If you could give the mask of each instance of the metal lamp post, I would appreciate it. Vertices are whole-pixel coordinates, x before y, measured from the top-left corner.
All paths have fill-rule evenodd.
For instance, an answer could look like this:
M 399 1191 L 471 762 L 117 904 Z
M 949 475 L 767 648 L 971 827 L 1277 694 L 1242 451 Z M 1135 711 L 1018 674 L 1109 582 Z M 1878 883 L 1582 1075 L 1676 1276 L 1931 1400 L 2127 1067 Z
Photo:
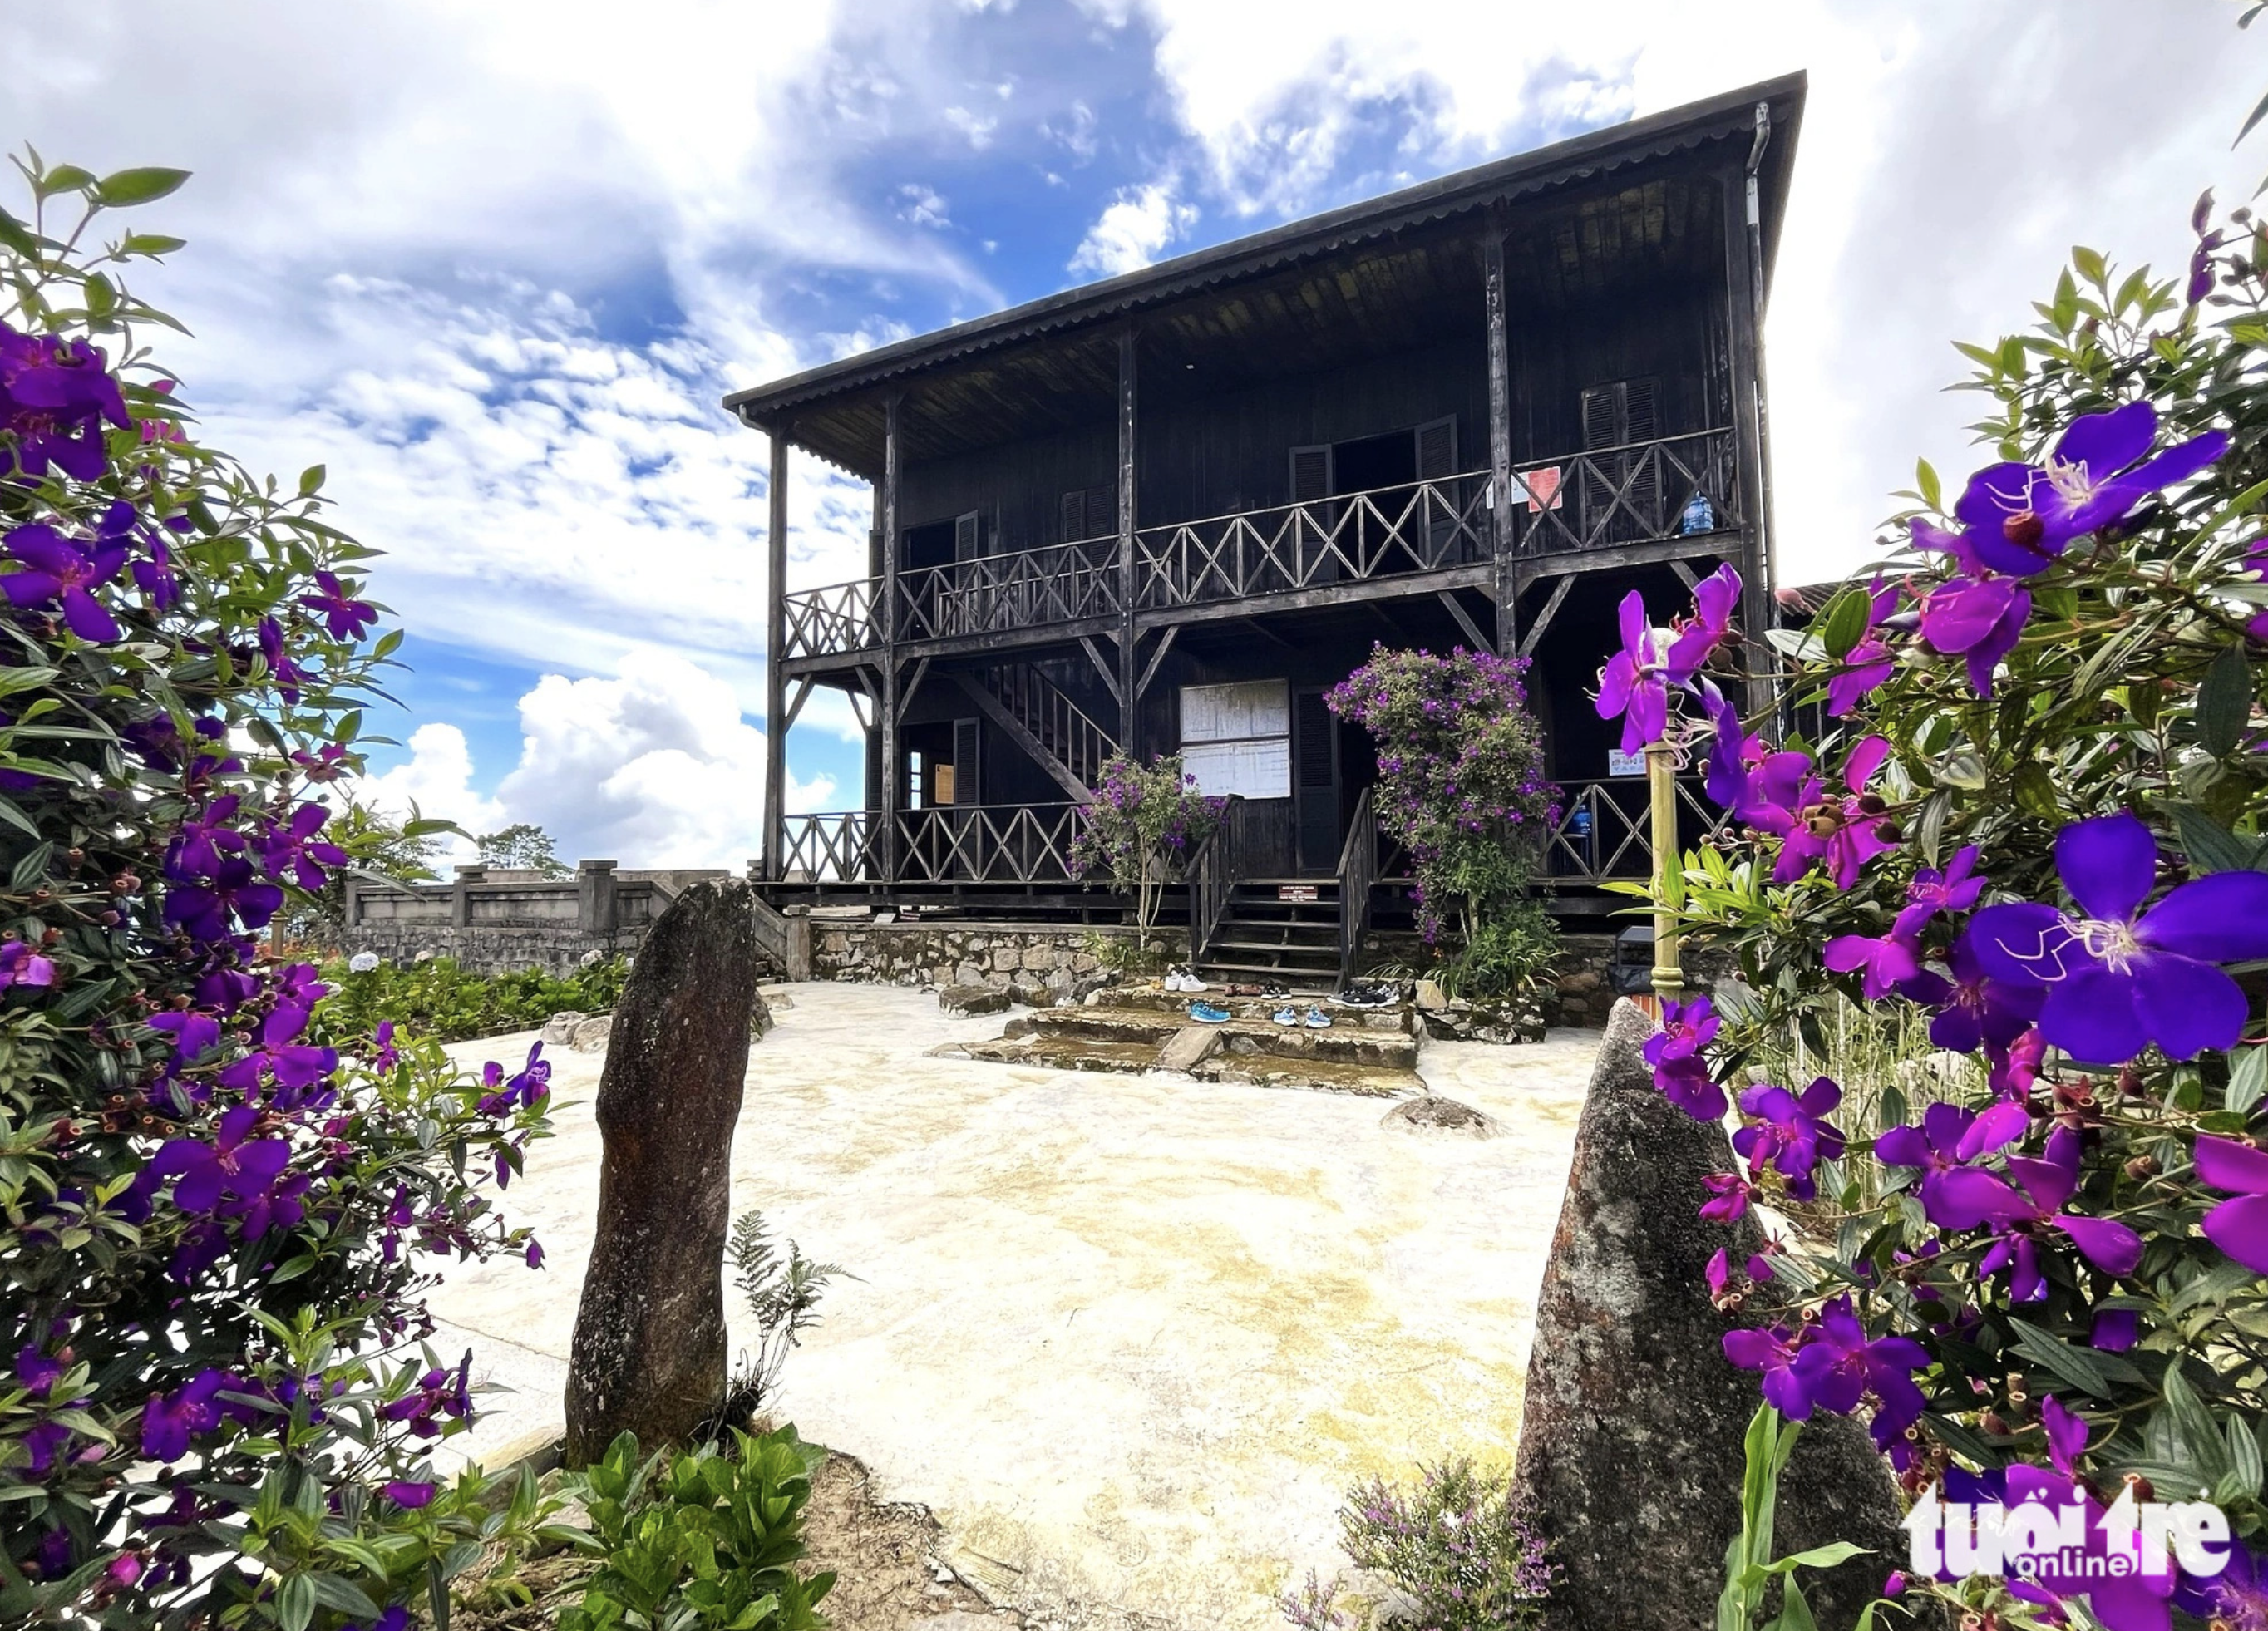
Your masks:
M 1657 999 L 1664 1003 L 1679 999 L 1683 988 L 1676 915 L 1668 905 L 1672 869 L 1680 864 L 1676 836 L 1675 752 L 1667 741 L 1660 740 L 1648 744 L 1646 752 L 1651 806 L 1651 836 L 1654 866 L 1654 961 L 1650 978 Z

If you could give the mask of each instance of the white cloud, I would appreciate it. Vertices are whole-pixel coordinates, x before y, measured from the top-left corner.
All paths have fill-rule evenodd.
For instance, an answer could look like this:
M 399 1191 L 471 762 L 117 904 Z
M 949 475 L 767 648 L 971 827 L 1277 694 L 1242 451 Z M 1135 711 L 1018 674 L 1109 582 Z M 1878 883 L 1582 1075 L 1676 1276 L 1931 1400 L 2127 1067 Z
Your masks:
M 932 188 L 919 184 L 909 183 L 899 187 L 900 196 L 904 201 L 898 210 L 902 217 L 915 224 L 942 229 L 951 226 L 948 202 Z
M 989 147 L 999 125 L 998 115 L 980 115 L 955 105 L 946 109 L 943 116 L 946 124 L 961 134 L 973 150 L 982 151 Z
M 455 724 L 436 722 L 419 726 L 408 739 L 411 757 L 378 775 L 364 778 L 352 789 L 356 799 L 399 820 L 412 815 L 454 822 L 469 834 L 493 832 L 508 824 L 501 802 L 482 797 L 472 786 L 475 768 L 465 735 Z M 445 846 L 445 862 L 470 861 L 473 853 L 469 843 L 451 839 Z
M 736 871 L 760 851 L 765 752 L 764 734 L 744 720 L 731 685 L 676 654 L 650 650 L 630 653 L 611 678 L 545 676 L 520 699 L 521 755 L 489 799 L 471 790 L 475 772 L 463 733 L 453 724 L 428 723 L 410 737 L 410 759 L 354 787 L 353 796 L 400 817 L 415 800 L 423 815 L 453 819 L 475 834 L 522 821 L 542 827 L 564 858 L 611 857 L 630 867 L 724 866 Z M 807 782 L 789 782 L 785 801 L 791 812 L 825 807 L 835 795 L 833 780 L 822 775 Z M 469 849 L 459 843 L 446 858 L 469 859 Z
M 1069 263 L 1069 270 L 1109 276 L 1130 271 L 1150 264 L 1171 244 L 1191 231 L 1199 217 L 1197 208 L 1176 199 L 1176 183 L 1170 179 L 1122 190 L 1086 233 Z

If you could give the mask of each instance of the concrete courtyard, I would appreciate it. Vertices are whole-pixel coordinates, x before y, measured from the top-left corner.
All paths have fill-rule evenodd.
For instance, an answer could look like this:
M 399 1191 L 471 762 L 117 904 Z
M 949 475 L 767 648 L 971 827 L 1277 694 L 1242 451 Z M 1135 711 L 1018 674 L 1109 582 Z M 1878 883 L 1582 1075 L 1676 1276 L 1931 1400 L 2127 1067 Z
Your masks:
M 1496 1138 L 1382 1126 L 1388 1102 L 1347 1096 L 927 1058 L 937 1043 L 997 1034 L 1000 1019 L 946 1019 L 931 995 L 881 986 L 800 985 L 752 1059 L 733 1153 L 733 1210 L 761 1207 L 777 1233 L 857 1275 L 829 1289 L 821 1325 L 789 1362 L 777 1407 L 804 1435 L 865 1461 L 880 1495 L 934 1509 L 955 1566 L 997 1598 L 1085 1622 L 1204 1627 L 1280 1625 L 1272 1596 L 1307 1572 L 1342 1568 L 1334 1513 L 1349 1483 L 1456 1452 L 1509 1462 L 1538 1288 L 1596 1039 L 1573 1031 L 1528 1047 L 1431 1044 L 1419 1068 L 1434 1091 L 1479 1106 L 1503 1125 Z M 553 1140 L 535 1146 L 504 1207 L 538 1230 L 549 1259 L 540 1273 L 512 1260 L 459 1267 L 432 1297 L 445 1357 L 474 1348 L 476 1376 L 512 1392 L 490 1395 L 479 1429 L 449 1447 L 491 1463 L 557 1428 L 577 1298 L 591 1247 L 601 1150 L 592 1113 L 601 1060 L 556 1053 Z M 453 1048 L 462 1062 L 525 1057 L 525 1034 Z

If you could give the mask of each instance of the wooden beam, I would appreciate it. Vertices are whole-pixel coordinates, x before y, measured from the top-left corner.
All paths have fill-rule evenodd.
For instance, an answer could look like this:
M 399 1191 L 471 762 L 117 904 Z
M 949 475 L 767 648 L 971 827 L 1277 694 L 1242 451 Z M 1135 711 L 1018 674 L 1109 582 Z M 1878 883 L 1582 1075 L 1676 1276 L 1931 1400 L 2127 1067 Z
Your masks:
M 1669 562 L 1671 569 L 1690 591 L 1697 587 L 1698 577 L 1684 560 L 1679 559 Z
M 1094 793 L 989 690 L 968 677 L 956 672 L 950 676 L 983 713 L 1029 757 L 1076 801 L 1083 804 L 1092 802 Z
M 788 437 L 784 425 L 770 431 L 768 487 L 766 669 L 766 753 L 760 871 L 766 880 L 781 877 L 786 734 L 793 723 L 793 712 L 784 708 L 786 622 L 784 601 L 787 550 Z M 799 709 L 811 686 L 807 680 L 796 702 Z
M 865 694 L 865 706 L 861 706 L 862 693 L 846 690 L 845 694 L 856 719 L 863 730 L 871 732 L 874 727 L 877 708 L 870 694 Z
M 1577 574 L 1568 573 L 1558 577 L 1544 606 L 1521 642 L 1518 650 L 1521 656 L 1530 657 L 1577 579 Z
M 1773 705 L 1769 644 L 1763 634 L 1769 628 L 1772 606 L 1764 549 L 1761 407 L 1757 372 L 1758 312 L 1755 298 L 1756 276 L 1748 220 L 1745 165 L 1734 163 L 1721 172 L 1727 347 L 1735 454 L 1741 489 L 1741 570 L 1743 579 L 1741 619 L 1748 651 L 1756 664 L 1748 679 L 1747 711 L 1752 715 L 1769 712 Z
M 1121 749 L 1131 759 L 1139 760 L 1138 723 L 1138 691 L 1135 666 L 1135 598 L 1137 547 L 1138 328 L 1130 321 L 1117 334 L 1116 423 L 1117 427 L 1117 542 L 1120 609 L 1118 647 L 1119 671 L 1114 694 L 1121 707 Z
M 897 622 L 903 394 L 893 392 L 886 400 L 881 538 L 882 556 L 883 648 L 880 657 L 882 694 L 877 699 L 880 736 L 881 806 L 877 819 L 880 829 L 880 860 L 885 882 L 896 882 L 899 838 L 895 816 L 902 799 L 899 746 Z
M 1092 636 L 1080 635 L 1079 642 L 1098 672 L 1113 702 L 1121 703 L 1123 708 L 1125 700 L 1120 687 L 1118 669 L 1121 665 L 1107 659 Z
M 1510 353 L 1505 253 L 1506 225 L 1500 211 L 1491 210 L 1483 229 L 1484 290 L 1493 532 L 1494 598 L 1498 609 L 1498 654 L 1509 655 L 1515 647 L 1521 569 L 1515 553 L 1512 455 Z
M 1136 687 L 1137 702 L 1147 692 L 1163 661 L 1177 638 L 1180 625 L 1169 625 L 1166 628 L 1142 672 Z
M 911 680 L 902 687 L 897 703 L 902 721 L 904 715 L 910 708 L 915 695 L 929 672 L 932 658 L 924 655 L 916 664 Z
M 1667 566 L 1675 561 L 1721 561 L 1736 551 L 1737 546 L 1726 543 L 1722 533 L 1697 538 L 1673 538 L 1646 542 L 1550 552 L 1523 558 L 1525 569 L 1531 581 L 1565 572 L 1589 572 L 1650 565 Z M 1719 542 L 1703 544 L 1700 538 L 1715 537 Z
M 1478 563 L 1428 572 L 1403 574 L 1381 582 L 1359 581 L 1175 606 L 1145 609 L 1137 619 L 1138 633 L 1174 625 L 1251 618 L 1275 613 L 1360 605 L 1379 601 L 1425 597 L 1442 588 L 1476 588 L 1490 579 L 1495 569 L 1489 563 Z
M 795 695 L 786 708 L 780 726 L 782 735 L 793 725 L 806 702 L 816 687 L 816 682 L 806 676 L 799 681 Z
M 1493 652 L 1494 643 L 1484 638 L 1476 624 L 1464 609 L 1455 595 L 1447 591 L 1437 591 L 1437 598 L 1472 643 L 1472 649 L 1477 653 Z

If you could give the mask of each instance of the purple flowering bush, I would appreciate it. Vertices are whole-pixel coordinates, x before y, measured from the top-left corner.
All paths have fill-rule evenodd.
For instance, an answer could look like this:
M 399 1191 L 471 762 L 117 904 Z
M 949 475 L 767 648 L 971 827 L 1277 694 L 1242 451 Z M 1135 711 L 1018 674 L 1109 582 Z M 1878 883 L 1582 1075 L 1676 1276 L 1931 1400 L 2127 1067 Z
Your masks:
M 1213 833 L 1226 815 L 1227 800 L 1197 793 L 1195 777 L 1184 772 L 1179 755 L 1154 757 L 1146 766 L 1123 753 L 1112 755 L 1102 766 L 1083 824 L 1068 848 L 1071 866 L 1081 873 L 1106 871 L 1117 889 L 1134 895 L 1140 951 L 1145 956 L 1165 885 Z
M 1339 1513 L 1343 1546 L 1355 1566 L 1399 1594 L 1394 1622 L 1420 1631 L 1510 1631 L 1535 1623 L 1557 1574 L 1508 1473 L 1486 1470 L 1460 1458 L 1424 1470 L 1415 1488 L 1398 1488 L 1377 1478 L 1351 1490 Z M 1337 1604 L 1338 1585 L 1322 1583 L 1312 1571 L 1303 1590 L 1285 1594 L 1280 1604 L 1286 1619 L 1301 1631 L 1339 1631 L 1358 1622 Z
M 1951 500 L 1925 464 L 1897 546 L 1800 632 L 1774 630 L 1798 718 L 1815 706 L 1821 735 L 1767 739 L 1693 669 L 1669 678 L 1709 720 L 1685 731 L 1734 831 L 1683 859 L 1667 900 L 1690 935 L 1735 955 L 1740 998 L 1670 1004 L 1649 1054 L 1664 1092 L 1704 1120 L 1738 1106 L 1742 1171 L 1712 1182 L 1703 1215 L 1727 1221 L 1765 1201 L 1807 1223 L 1767 1256 L 1712 1267 L 1711 1291 L 1744 1320 L 1725 1346 L 1784 1416 L 1859 1412 L 1911 1495 L 1941 1484 L 1951 1499 L 2007 1499 L 2081 1485 L 2093 1518 L 2121 1497 L 2213 1500 L 2229 1516 L 2236 1561 L 2222 1575 L 1916 1583 L 2014 1625 L 2063 1621 L 2076 1598 L 2113 1631 L 2161 1631 L 2173 1611 L 2237 1626 L 2268 1623 L 2257 1557 L 2268 1548 L 2263 1468 L 2268 1401 L 2268 725 L 2259 708 L 2267 627 L 2268 232 L 2241 209 L 2219 227 L 2200 201 L 2198 258 L 2187 284 L 2114 270 L 2082 248 L 2030 333 L 1965 350 L 1997 412 L 1982 428 L 1999 455 Z M 1823 1053 L 1828 1018 L 1842 1004 L 1913 1004 L 1937 1053 L 1852 1122 L 1833 1079 L 1749 1082 L 1748 1068 L 1790 1032 Z
M 1557 951 L 1557 933 L 1531 887 L 1543 843 L 1558 817 L 1557 790 L 1543 775 L 1540 727 L 1528 709 L 1521 677 L 1527 661 L 1458 648 L 1447 656 L 1376 646 L 1366 663 L 1326 696 L 1333 714 L 1363 726 L 1376 744 L 1379 770 L 1374 806 L 1380 827 L 1400 843 L 1416 882 L 1413 893 L 1424 940 L 1440 951 L 1442 983 L 1482 996 L 1511 995 L 1532 987 Z M 1440 946 L 1454 921 L 1454 949 Z
M 33 199 L 28 221 L 0 212 L 0 1621 L 398 1627 L 411 1599 L 446 1606 L 448 1578 L 489 1545 L 526 1539 L 542 1517 L 532 1481 L 507 1503 L 476 1471 L 442 1480 L 430 1452 L 471 1419 L 469 1360 L 434 1357 L 423 1297 L 440 1260 L 540 1249 L 497 1217 L 484 1190 L 505 1183 L 545 1126 L 546 1064 L 463 1081 L 435 1043 L 380 1026 L 344 1035 L 310 1023 L 328 988 L 313 966 L 271 956 L 261 939 L 280 912 L 320 893 L 348 856 L 328 839 L 325 784 L 357 768 L 360 703 L 398 634 L 364 644 L 379 609 L 361 597 L 364 550 L 322 518 L 319 469 L 284 489 L 199 443 L 188 408 L 142 339 L 172 321 L 129 292 L 132 268 L 180 246 L 151 232 L 94 239 L 107 212 L 166 195 L 184 173 L 133 169 L 101 178 L 32 157 L 19 165 Z

